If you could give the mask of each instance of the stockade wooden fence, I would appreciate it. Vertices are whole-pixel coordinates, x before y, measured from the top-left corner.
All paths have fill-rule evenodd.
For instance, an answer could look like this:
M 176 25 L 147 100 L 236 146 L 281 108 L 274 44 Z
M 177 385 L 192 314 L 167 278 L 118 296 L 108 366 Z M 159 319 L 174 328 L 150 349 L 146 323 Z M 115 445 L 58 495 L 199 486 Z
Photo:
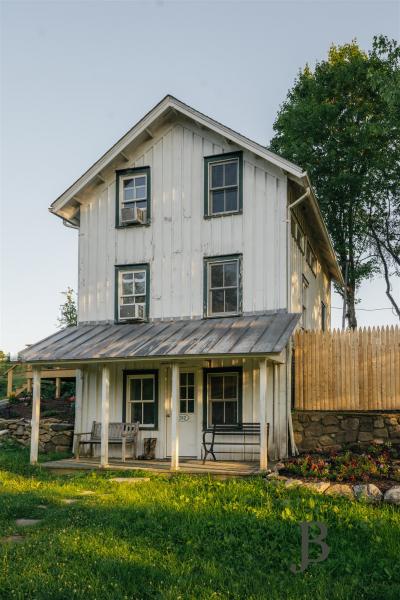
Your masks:
M 302 410 L 332 410 L 363 411 L 374 410 L 381 411 L 400 410 L 400 327 L 388 327 L 361 329 L 353 331 L 299 331 L 294 336 L 295 355 L 294 376 L 295 408 Z

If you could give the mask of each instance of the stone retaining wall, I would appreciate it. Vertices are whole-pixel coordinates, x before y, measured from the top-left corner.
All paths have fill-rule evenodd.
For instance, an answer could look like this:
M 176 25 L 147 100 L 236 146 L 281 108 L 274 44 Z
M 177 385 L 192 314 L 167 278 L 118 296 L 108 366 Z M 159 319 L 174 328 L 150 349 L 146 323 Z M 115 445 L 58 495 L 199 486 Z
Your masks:
M 390 442 L 394 445 L 400 445 L 400 413 L 372 413 L 308 411 L 294 411 L 293 416 L 293 425 L 296 444 L 300 452 L 339 451 L 345 445 L 356 443 L 366 446 L 371 443 L 379 443 Z
M 39 439 L 39 451 L 47 453 L 50 452 L 70 452 L 72 447 L 74 425 L 62 422 L 58 419 L 49 417 L 40 420 Z M 25 446 L 30 446 L 31 426 L 31 421 L 27 419 L 22 418 L 20 419 L 0 419 L 0 439 L 10 438 Z

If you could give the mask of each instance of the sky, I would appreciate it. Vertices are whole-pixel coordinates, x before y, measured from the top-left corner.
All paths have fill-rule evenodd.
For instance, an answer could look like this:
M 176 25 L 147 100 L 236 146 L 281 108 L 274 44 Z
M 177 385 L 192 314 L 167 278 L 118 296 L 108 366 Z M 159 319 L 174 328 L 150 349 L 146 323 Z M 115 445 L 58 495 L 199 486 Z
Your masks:
M 348 42 L 355 38 L 364 49 L 368 49 L 375 34 L 382 34 L 400 40 L 400 3 L 392 1 L 263 1 L 132 1 L 8 2 L 0 0 L 1 22 L 0 104 L 1 116 L 0 157 L 1 206 L 0 219 L 0 349 L 14 353 L 56 331 L 59 306 L 64 300 L 61 292 L 69 286 L 77 288 L 77 232 L 63 226 L 61 220 L 48 212 L 49 205 L 101 155 L 168 92 L 195 108 L 264 145 L 269 142 L 273 134 L 272 126 L 278 110 L 301 67 L 325 58 L 330 45 Z M 359 325 L 396 324 L 396 319 L 385 296 L 383 282 L 377 279 L 360 287 Z M 333 326 L 340 326 L 340 298 L 333 297 Z M 393 290 L 400 298 L 400 284 Z

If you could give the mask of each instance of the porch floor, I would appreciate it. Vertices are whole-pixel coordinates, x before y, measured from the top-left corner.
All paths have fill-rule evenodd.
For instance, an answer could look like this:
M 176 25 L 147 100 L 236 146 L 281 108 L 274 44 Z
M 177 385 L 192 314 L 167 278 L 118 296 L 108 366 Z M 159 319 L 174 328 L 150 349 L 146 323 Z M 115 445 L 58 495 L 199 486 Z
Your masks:
M 226 476 L 239 477 L 248 476 L 260 473 L 259 462 L 241 461 L 208 461 L 203 465 L 202 461 L 197 459 L 180 459 L 180 463 L 179 472 L 191 474 L 208 474 L 218 476 Z M 125 463 L 118 459 L 110 459 L 109 464 L 105 470 L 121 471 L 138 470 L 149 471 L 159 473 L 172 473 L 169 459 L 160 460 L 147 460 L 149 461 L 127 459 Z M 73 458 L 45 462 L 39 464 L 43 467 L 57 473 L 70 473 L 79 470 L 85 471 L 90 470 L 101 470 L 100 463 L 98 458 L 87 458 L 86 457 L 77 461 Z

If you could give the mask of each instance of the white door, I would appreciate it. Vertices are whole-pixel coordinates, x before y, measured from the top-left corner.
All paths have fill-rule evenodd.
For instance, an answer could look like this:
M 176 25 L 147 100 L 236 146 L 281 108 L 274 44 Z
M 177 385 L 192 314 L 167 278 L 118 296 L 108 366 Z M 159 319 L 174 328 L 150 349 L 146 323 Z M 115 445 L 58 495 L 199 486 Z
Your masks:
M 179 389 L 180 393 L 179 406 L 179 455 L 181 457 L 197 457 L 198 450 L 197 435 L 197 412 L 195 388 L 195 376 L 194 372 L 180 372 L 180 384 Z M 167 455 L 171 456 L 171 424 L 170 413 L 168 413 L 169 418 L 166 419 Z

